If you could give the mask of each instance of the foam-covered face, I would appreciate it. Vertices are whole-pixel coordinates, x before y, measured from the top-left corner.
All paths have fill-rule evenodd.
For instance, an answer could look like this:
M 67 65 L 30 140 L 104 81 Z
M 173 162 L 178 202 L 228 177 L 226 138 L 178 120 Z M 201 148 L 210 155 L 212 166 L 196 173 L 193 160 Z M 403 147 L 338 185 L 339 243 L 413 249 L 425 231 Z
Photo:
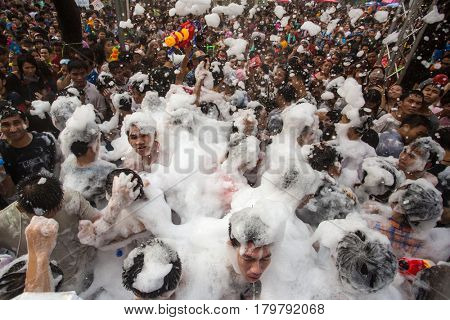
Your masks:
M 259 280 L 262 275 L 269 265 L 271 261 L 271 253 L 270 246 L 255 247 L 253 243 L 250 241 L 246 247 L 241 246 L 236 250 L 238 267 L 241 274 L 247 282 L 253 283 Z
M 154 135 L 150 134 L 143 134 L 137 126 L 133 125 L 130 128 L 128 135 L 128 140 L 130 144 L 136 152 L 137 153 L 141 156 L 149 156 L 151 153 L 154 142 Z
M 342 171 L 342 167 L 340 163 L 336 161 L 334 165 L 329 167 L 329 169 L 327 171 L 330 176 L 337 179 L 338 178 L 340 177 Z
M 398 165 L 399 169 L 405 172 L 416 172 L 424 170 L 427 163 L 427 159 L 421 150 L 417 148 L 412 148 L 408 146 L 400 153 L 399 159 L 399 163 Z

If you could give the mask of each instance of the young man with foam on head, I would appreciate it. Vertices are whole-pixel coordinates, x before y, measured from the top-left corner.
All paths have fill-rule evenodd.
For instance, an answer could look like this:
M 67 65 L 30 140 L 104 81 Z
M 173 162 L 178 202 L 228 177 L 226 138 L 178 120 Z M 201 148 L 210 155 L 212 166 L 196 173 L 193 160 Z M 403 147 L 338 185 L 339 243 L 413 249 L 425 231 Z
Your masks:
M 84 198 L 97 208 L 103 208 L 107 204 L 105 200 L 105 184 L 106 176 L 117 167 L 113 164 L 98 158 L 100 147 L 100 128 L 95 121 L 95 113 L 93 107 L 91 105 L 78 107 L 75 111 L 72 116 L 67 122 L 66 128 L 61 133 L 60 138 L 63 150 L 67 157 L 62 166 L 60 179 L 65 187 L 80 192 Z
M 416 179 L 423 178 L 435 185 L 437 185 L 438 181 L 434 175 L 426 171 L 427 170 L 432 168 L 443 159 L 445 152 L 443 148 L 436 142 L 429 137 L 424 137 L 416 140 L 406 147 L 404 148 L 399 157 L 398 168 L 404 172 L 407 179 L 418 180 Z
M 246 300 L 253 299 L 257 299 L 260 297 L 262 285 L 260 280 L 262 276 L 271 263 L 272 249 L 273 245 L 283 237 L 286 219 L 282 211 L 276 210 L 272 211 L 270 209 L 278 206 L 272 201 L 258 202 L 253 208 L 245 208 L 232 214 L 229 221 L 229 237 L 228 246 L 232 269 L 230 276 L 231 282 L 230 287 L 230 291 L 225 298 Z M 274 216 L 274 211 L 276 211 L 276 216 Z
M 371 228 L 378 231 L 387 236 L 391 243 L 394 253 L 399 257 L 405 256 L 423 258 L 428 258 L 436 262 L 447 259 L 446 250 L 443 248 L 448 248 L 448 233 L 446 229 L 438 230 L 434 228 L 441 217 L 443 210 L 443 206 L 441 194 L 431 183 L 424 179 L 407 180 L 389 197 L 389 203 L 392 209 L 392 214 L 389 219 L 380 215 L 367 215 L 366 218 Z M 439 241 L 432 240 L 436 233 L 442 239 Z
M 353 298 L 366 299 L 374 299 L 376 293 L 382 291 L 383 296 L 394 294 L 396 290 L 391 286 L 397 271 L 397 261 L 388 239 L 380 233 L 370 229 L 365 221 L 361 219 L 361 215 L 355 212 L 344 219 L 339 219 L 321 222 L 312 237 L 313 246 L 318 253 L 317 258 L 317 265 L 321 268 L 325 268 L 331 282 L 339 280 L 340 286 L 327 285 L 327 291 L 320 294 L 329 299 L 349 299 Z
M 153 118 L 149 112 L 145 112 L 139 111 L 125 117 L 122 126 L 122 134 L 124 134 L 128 137 L 128 141 L 132 148 L 124 157 L 124 161 L 123 166 L 138 172 L 145 171 L 150 172 L 152 165 L 160 160 L 160 146 L 158 141 L 156 121 Z
M 179 257 L 176 251 L 160 239 L 151 239 L 133 250 L 124 261 L 123 266 L 122 278 L 123 286 L 128 290 L 132 291 L 138 300 L 166 300 L 175 298 L 176 290 L 180 282 L 182 275 L 182 265 Z

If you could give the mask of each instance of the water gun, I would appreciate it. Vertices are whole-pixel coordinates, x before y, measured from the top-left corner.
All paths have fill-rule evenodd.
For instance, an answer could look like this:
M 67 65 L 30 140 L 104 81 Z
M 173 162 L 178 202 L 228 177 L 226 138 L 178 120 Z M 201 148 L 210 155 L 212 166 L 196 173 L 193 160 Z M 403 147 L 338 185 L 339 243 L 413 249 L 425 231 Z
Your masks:
M 112 50 L 112 52 L 109 58 L 109 61 L 117 61 L 119 57 L 119 49 L 116 47 L 115 46 Z
M 183 48 L 187 46 L 194 37 L 195 33 L 195 25 L 190 21 L 186 21 L 185 23 L 181 24 L 179 29 L 178 30 L 173 32 L 167 37 L 166 37 L 164 41 L 166 45 L 170 48 L 174 47 Z
M 398 260 L 399 271 L 402 275 L 409 276 L 416 276 L 418 272 L 419 272 L 424 269 L 434 266 L 433 262 L 429 260 L 423 259 L 409 258 L 403 257 Z

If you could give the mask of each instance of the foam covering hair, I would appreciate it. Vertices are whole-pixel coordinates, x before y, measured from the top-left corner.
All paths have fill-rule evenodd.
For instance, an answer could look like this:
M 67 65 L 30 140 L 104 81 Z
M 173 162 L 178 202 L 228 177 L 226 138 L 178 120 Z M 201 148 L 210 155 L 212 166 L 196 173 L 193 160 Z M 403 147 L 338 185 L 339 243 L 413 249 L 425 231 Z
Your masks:
M 357 209 L 358 205 L 358 202 L 355 195 L 350 190 L 338 185 L 332 181 L 324 180 L 323 184 L 319 187 L 314 196 L 305 206 L 305 207 L 297 211 L 297 216 L 304 222 L 317 227 L 322 221 L 337 219 L 345 219 L 349 213 Z
M 182 265 L 179 257 L 176 251 L 171 247 L 161 240 L 154 238 L 156 239 L 151 239 L 134 249 L 124 261 L 122 272 L 122 284 L 126 289 L 131 291 L 137 296 L 143 299 L 153 299 L 160 298 L 166 293 L 176 289 L 181 278 L 182 270 Z M 154 272 L 153 268 L 152 270 L 145 266 L 145 262 L 149 263 L 149 260 L 145 257 L 154 256 L 154 258 L 160 263 L 171 265 L 171 269 L 164 277 L 162 286 L 154 291 L 148 292 L 144 292 L 136 288 L 136 283 L 138 276 L 141 272 Z
M 377 241 L 369 240 L 364 232 L 358 231 L 349 233 L 339 242 L 336 250 L 337 252 L 336 265 L 341 282 L 345 285 L 359 292 L 370 293 L 376 292 L 382 289 L 391 283 L 395 276 L 397 268 L 397 260 L 390 247 Z
M 440 218 L 443 210 L 443 204 L 441 195 L 437 189 L 430 184 L 427 185 L 423 179 L 419 179 L 422 181 L 415 181 L 408 185 L 407 190 L 403 194 L 399 203 L 402 208 L 407 220 L 410 222 L 419 222 L 435 220 Z

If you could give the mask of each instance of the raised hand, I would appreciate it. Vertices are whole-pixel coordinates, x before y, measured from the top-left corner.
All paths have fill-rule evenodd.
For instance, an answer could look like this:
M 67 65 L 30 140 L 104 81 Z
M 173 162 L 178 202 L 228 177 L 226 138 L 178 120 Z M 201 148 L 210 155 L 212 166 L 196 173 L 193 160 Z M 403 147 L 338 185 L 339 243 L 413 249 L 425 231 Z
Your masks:
M 38 257 L 44 257 L 48 258 L 55 247 L 59 226 L 58 222 L 53 219 L 48 219 L 44 217 L 40 216 L 34 216 L 29 224 L 25 230 L 25 233 L 27 241 L 28 251 L 30 255 L 33 254 Z
M 115 177 L 113 183 L 111 200 L 116 201 L 122 207 L 130 205 L 138 196 L 140 192 L 139 188 L 134 190 L 138 183 L 136 179 L 132 181 L 133 175 L 131 174 L 127 175 L 122 172 L 119 176 Z

